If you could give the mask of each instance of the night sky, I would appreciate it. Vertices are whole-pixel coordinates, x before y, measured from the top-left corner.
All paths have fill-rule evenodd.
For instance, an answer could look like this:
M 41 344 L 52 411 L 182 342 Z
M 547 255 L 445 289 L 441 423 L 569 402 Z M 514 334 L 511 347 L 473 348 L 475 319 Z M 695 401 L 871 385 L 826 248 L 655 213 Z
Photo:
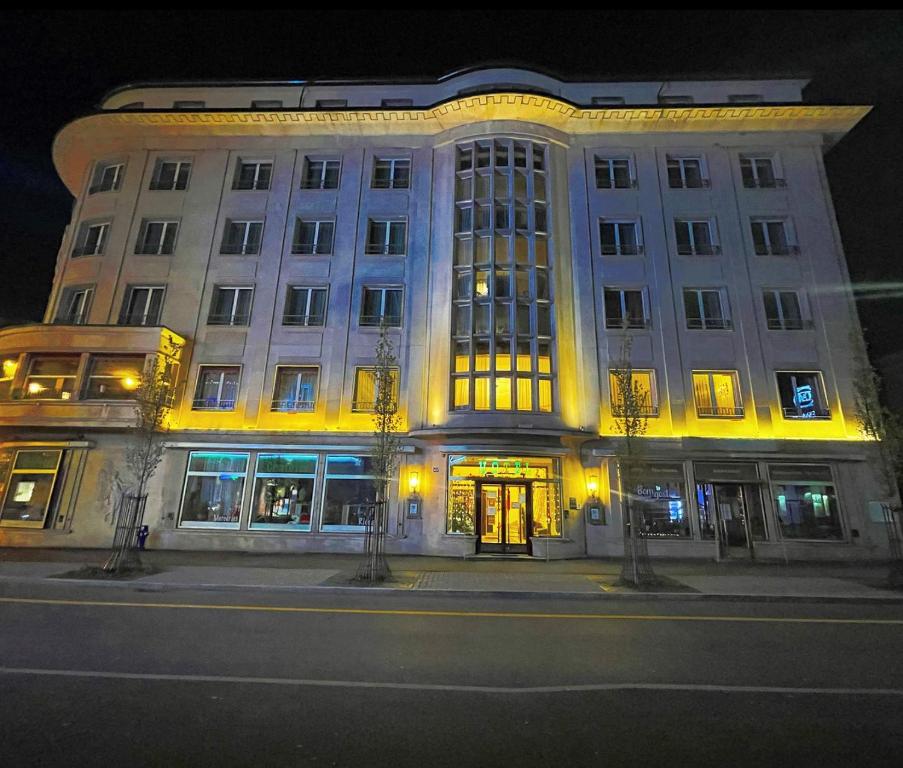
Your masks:
M 804 95 L 809 103 L 870 104 L 875 110 L 826 156 L 828 173 L 852 278 L 863 287 L 858 305 L 874 357 L 903 349 L 900 314 L 903 309 L 903 148 L 903 12 L 724 12 L 554 13 L 521 9 L 507 11 L 442 13 L 388 11 L 370 15 L 353 11 L 329 14 L 276 12 L 112 12 L 5 13 L 0 18 L 5 35 L 0 54 L 0 267 L 0 317 L 4 324 L 40 320 L 50 287 L 56 252 L 73 203 L 51 163 L 51 144 L 56 131 L 72 119 L 91 112 L 106 91 L 123 83 L 158 80 L 436 77 L 456 69 L 486 63 L 511 63 L 546 70 L 567 79 L 686 79 L 702 76 L 809 76 L 812 82 Z

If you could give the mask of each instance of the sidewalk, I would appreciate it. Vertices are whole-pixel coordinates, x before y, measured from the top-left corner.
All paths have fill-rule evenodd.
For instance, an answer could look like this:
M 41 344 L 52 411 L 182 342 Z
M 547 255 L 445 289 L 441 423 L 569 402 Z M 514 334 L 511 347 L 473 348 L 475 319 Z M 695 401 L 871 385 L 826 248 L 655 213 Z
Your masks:
M 86 565 L 100 566 L 109 554 L 107 550 L 0 549 L 0 583 L 47 583 L 140 588 L 144 590 L 233 589 L 308 591 L 386 590 L 420 594 L 637 599 L 723 599 L 753 601 L 800 600 L 823 602 L 886 602 L 903 604 L 903 590 L 887 589 L 887 564 L 861 563 L 797 563 L 789 565 L 765 563 L 655 560 L 652 567 L 664 583 L 649 591 L 636 591 L 617 584 L 621 563 L 616 560 L 582 559 L 545 562 L 536 560 L 471 560 L 418 556 L 388 556 L 392 578 L 376 589 L 352 581 L 363 556 L 342 554 L 260 554 L 237 552 L 146 551 L 141 554 L 144 565 L 154 567 L 159 572 L 127 580 L 81 579 L 76 572 Z

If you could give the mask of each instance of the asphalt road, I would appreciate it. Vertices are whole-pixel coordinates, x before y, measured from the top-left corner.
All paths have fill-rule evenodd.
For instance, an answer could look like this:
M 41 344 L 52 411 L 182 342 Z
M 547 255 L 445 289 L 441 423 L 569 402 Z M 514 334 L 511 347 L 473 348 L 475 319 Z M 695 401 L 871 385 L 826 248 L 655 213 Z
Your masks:
M 903 740 L 903 606 L 837 604 L 445 598 L 409 594 L 187 591 L 147 592 L 115 588 L 8 584 L 0 588 L 0 766 L 307 766 L 402 766 L 813 765 L 901 765 Z

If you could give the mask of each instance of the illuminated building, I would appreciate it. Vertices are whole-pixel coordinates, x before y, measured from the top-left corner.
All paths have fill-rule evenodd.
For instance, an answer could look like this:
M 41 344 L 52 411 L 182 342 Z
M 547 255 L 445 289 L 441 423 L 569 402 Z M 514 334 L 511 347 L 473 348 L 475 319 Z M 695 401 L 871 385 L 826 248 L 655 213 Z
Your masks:
M 121 465 L 130 401 L 146 357 L 176 341 L 176 404 L 163 462 L 152 483 L 146 517 L 152 547 L 358 552 L 370 493 L 374 346 L 383 322 L 398 348 L 398 393 L 405 434 L 389 529 L 388 551 L 453 555 L 506 551 L 552 557 L 617 554 L 623 549 L 616 456 L 617 370 L 625 337 L 647 417 L 645 481 L 626 491 L 636 496 L 652 555 L 712 556 L 716 531 L 734 555 L 835 559 L 885 556 L 887 536 L 868 502 L 895 502 L 882 492 L 874 445 L 861 439 L 854 414 L 849 332 L 858 325 L 823 165 L 823 152 L 856 124 L 869 108 L 802 104 L 803 81 L 565 82 L 530 70 L 488 69 L 457 73 L 429 83 L 314 82 L 129 85 L 108 95 L 97 112 L 65 125 L 53 145 L 56 168 L 77 201 L 63 241 L 44 324 L 0 330 L 1 545 L 104 546 L 111 540 L 111 476 Z

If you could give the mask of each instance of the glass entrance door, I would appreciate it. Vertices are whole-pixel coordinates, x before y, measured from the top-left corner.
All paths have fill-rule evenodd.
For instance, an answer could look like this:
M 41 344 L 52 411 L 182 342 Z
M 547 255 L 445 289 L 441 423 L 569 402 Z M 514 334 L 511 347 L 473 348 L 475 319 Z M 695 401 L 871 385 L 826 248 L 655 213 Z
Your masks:
M 517 553 L 529 554 L 529 533 L 531 529 L 530 498 L 530 483 L 483 482 L 478 484 L 478 507 L 479 527 L 478 552 Z
M 732 554 L 736 556 L 748 555 L 754 556 L 754 541 L 761 541 L 767 538 L 764 516 L 758 488 L 751 484 L 721 483 L 699 483 L 697 487 L 697 496 L 699 503 L 700 527 L 703 538 L 716 538 L 721 555 Z

